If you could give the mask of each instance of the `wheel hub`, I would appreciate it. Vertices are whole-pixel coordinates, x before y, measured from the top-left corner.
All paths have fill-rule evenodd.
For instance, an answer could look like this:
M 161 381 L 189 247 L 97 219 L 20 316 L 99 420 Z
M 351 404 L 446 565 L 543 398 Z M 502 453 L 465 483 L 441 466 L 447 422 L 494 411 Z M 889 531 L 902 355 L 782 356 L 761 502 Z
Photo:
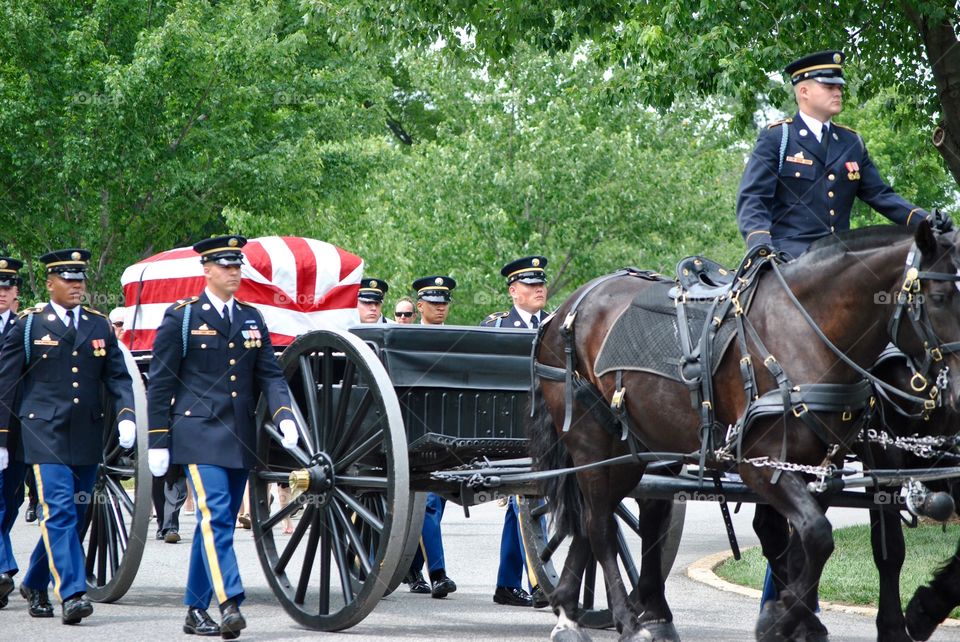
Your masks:
M 334 486 L 334 469 L 332 461 L 325 453 L 318 453 L 311 458 L 311 464 L 309 468 L 299 469 L 291 471 L 289 475 L 289 484 L 293 498 L 305 493 L 312 496 L 317 503 L 322 506 L 329 502 L 330 492 Z

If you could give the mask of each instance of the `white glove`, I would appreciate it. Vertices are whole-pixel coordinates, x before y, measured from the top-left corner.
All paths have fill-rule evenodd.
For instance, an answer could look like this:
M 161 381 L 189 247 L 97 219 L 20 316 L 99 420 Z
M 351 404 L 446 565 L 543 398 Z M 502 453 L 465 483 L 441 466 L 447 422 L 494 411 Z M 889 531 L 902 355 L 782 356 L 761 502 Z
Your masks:
M 148 465 L 151 472 L 155 477 L 161 477 L 165 475 L 169 467 L 169 450 L 165 448 L 152 448 L 148 450 Z
M 6 447 L 0 447 L 0 471 L 4 470 L 8 467 L 9 461 L 9 455 L 8 451 Z
M 279 425 L 279 429 L 282 434 L 281 444 L 287 449 L 292 449 L 296 447 L 299 439 L 299 435 L 294 421 L 290 419 L 285 419 L 280 421 Z
M 124 448 L 130 448 L 134 445 L 136 437 L 136 425 L 134 421 L 127 419 L 125 419 L 118 422 L 119 442 L 120 446 Z

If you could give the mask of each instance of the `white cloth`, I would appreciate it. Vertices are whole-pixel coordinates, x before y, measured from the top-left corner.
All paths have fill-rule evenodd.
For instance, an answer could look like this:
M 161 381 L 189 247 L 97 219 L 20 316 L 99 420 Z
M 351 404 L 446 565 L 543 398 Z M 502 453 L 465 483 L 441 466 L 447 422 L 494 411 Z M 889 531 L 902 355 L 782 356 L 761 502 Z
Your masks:
M 158 477 L 165 475 L 169 467 L 169 450 L 164 448 L 153 448 L 148 450 L 148 465 L 153 476 Z
M 292 449 L 296 447 L 299 439 L 299 434 L 294 421 L 290 419 L 282 419 L 279 424 L 279 429 L 282 435 L 281 443 L 285 449 Z
M 136 425 L 134 421 L 127 419 L 125 419 L 118 422 L 119 443 L 122 448 L 130 448 L 134 445 L 136 437 Z
M 8 467 L 9 463 L 9 455 L 8 451 L 6 447 L 0 447 L 0 471 L 4 470 Z
M 531 328 L 531 318 L 535 315 L 518 307 L 514 306 L 518 314 L 521 318 L 527 328 Z M 540 312 L 536 313 L 536 315 L 538 318 L 538 325 L 542 320 L 540 317 Z

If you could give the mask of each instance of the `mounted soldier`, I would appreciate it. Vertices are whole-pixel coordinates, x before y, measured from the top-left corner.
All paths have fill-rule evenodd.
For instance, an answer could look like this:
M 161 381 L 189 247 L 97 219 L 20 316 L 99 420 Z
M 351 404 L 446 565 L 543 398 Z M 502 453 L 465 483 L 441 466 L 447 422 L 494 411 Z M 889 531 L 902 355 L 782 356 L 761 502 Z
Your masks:
M 766 245 L 793 258 L 800 257 L 815 240 L 850 229 L 850 215 L 855 199 L 859 198 L 895 223 L 913 226 L 930 216 L 926 211 L 908 202 L 886 184 L 870 158 L 863 140 L 856 131 L 831 121 L 842 110 L 843 72 L 844 53 L 838 51 L 824 51 L 803 57 L 787 65 L 785 71 L 794 87 L 799 112 L 792 117 L 773 123 L 760 133 L 741 180 L 737 202 L 738 227 L 749 248 Z

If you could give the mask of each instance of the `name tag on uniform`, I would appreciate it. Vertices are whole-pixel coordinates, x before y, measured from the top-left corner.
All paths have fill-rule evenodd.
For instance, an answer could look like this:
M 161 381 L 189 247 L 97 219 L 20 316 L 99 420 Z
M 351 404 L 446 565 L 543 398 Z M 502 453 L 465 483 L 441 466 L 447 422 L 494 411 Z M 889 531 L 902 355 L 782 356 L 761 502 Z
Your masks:
M 211 329 L 204 323 L 197 329 L 191 331 L 191 335 L 209 336 L 213 336 L 217 334 L 217 330 Z
M 34 345 L 45 346 L 59 346 L 59 341 L 53 338 L 48 334 L 43 337 L 39 339 L 34 339 Z
M 786 156 L 784 161 L 797 163 L 805 165 L 813 165 L 813 160 L 804 158 L 803 153 L 799 152 L 796 156 Z

